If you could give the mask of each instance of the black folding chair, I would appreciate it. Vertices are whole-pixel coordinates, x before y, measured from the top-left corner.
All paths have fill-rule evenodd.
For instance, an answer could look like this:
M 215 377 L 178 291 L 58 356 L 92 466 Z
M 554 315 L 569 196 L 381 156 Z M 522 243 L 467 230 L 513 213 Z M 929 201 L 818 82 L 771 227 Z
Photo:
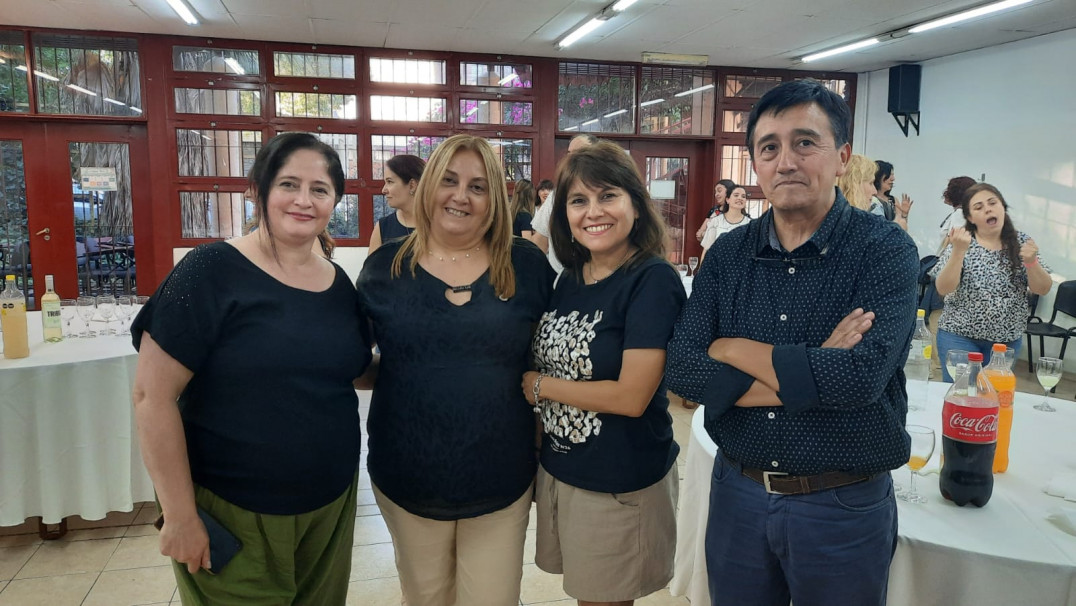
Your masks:
M 1062 327 L 1055 323 L 1058 313 L 1062 313 L 1076 319 L 1076 279 L 1060 283 L 1055 299 L 1052 313 L 1048 322 L 1034 315 L 1029 318 L 1026 329 L 1028 353 L 1029 372 L 1034 373 L 1033 336 L 1039 336 L 1040 356 L 1044 353 L 1044 339 L 1047 337 L 1063 339 L 1059 355 L 1059 359 L 1064 359 L 1068 341 L 1076 333 L 1076 329 Z

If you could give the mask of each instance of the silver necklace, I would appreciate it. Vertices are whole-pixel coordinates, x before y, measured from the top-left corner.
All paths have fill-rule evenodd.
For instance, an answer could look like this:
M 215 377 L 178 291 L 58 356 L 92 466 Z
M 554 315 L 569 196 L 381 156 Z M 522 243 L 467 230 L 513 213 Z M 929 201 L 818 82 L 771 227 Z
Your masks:
M 446 260 L 446 257 L 438 254 L 431 250 L 430 249 L 429 254 L 437 259 L 442 262 Z M 457 257 L 453 255 L 449 255 L 448 260 L 451 262 L 457 262 Z M 472 251 L 468 251 L 464 253 L 464 258 L 470 258 Z M 480 245 L 474 248 L 472 252 L 476 252 L 480 251 Z
M 632 253 L 629 251 L 616 267 L 605 276 L 601 278 L 595 278 L 593 271 L 593 260 L 586 267 L 586 271 L 590 276 L 591 284 L 595 284 L 609 277 L 614 274 L 625 264 L 627 260 L 631 258 Z

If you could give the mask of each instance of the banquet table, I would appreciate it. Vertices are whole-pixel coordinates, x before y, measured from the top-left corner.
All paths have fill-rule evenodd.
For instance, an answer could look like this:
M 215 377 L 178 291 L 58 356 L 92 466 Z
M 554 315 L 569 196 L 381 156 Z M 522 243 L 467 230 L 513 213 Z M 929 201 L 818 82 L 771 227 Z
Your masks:
M 1066 515 L 1076 520 L 1076 503 L 1046 494 L 1043 489 L 1057 473 L 1076 473 L 1076 450 L 1071 445 L 1076 423 L 1076 402 L 1050 399 L 1058 412 L 1048 414 L 1032 408 L 1043 396 L 1016 392 L 1009 471 L 996 475 L 993 496 L 985 508 L 958 507 L 939 496 L 937 468 L 941 455 L 941 407 L 948 384 L 930 383 L 924 410 L 908 413 L 908 423 L 933 427 L 936 434 L 936 453 L 915 483 L 919 492 L 930 499 L 925 505 L 898 501 L 899 538 L 890 573 L 888 605 L 962 605 L 973 606 L 1003 604 L 1076 606 L 1076 538 L 1048 519 Z M 704 543 L 711 473 L 717 449 L 703 427 L 704 406 L 694 413 L 677 523 L 678 537 L 674 576 L 670 586 L 673 595 L 686 595 L 693 604 L 710 604 L 706 578 Z M 895 483 L 908 487 L 910 473 L 906 467 L 893 471 Z
M 49 343 L 43 342 L 40 312 L 28 313 L 30 357 L 0 360 L 0 526 L 21 525 L 26 519 L 39 516 L 45 524 L 61 523 L 65 516 L 78 515 L 89 520 L 102 519 L 109 511 L 131 511 L 134 503 L 154 500 L 152 484 L 142 462 L 132 411 L 131 394 L 137 358 L 130 336 L 108 336 Z M 94 322 L 95 331 L 105 324 Z

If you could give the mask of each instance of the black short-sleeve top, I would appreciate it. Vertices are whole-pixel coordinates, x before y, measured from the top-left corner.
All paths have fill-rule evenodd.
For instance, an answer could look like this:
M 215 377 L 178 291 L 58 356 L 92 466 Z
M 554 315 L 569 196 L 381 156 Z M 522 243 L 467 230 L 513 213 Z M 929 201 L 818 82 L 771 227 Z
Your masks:
M 596 284 L 586 285 L 573 273 L 563 273 L 533 340 L 533 357 L 538 370 L 551 376 L 574 381 L 618 380 L 625 349 L 665 349 L 686 296 L 679 273 L 665 260 L 652 257 L 632 267 L 623 267 Z M 640 418 L 586 411 L 567 404 L 543 399 L 540 416 L 543 427 L 541 461 L 544 469 L 558 479 L 573 486 L 597 492 L 620 493 L 642 489 L 662 479 L 674 463 L 680 448 L 673 439 L 672 423 L 663 379 Z
M 378 222 L 382 242 L 405 237 L 411 234 L 415 228 L 404 226 L 399 220 L 397 213 L 394 212 L 381 218 Z
M 138 349 L 143 333 L 149 333 L 162 350 L 194 373 L 179 401 L 193 481 L 232 503 L 256 513 L 290 515 L 311 511 L 334 501 L 353 482 L 359 459 L 361 429 L 353 380 L 363 373 L 371 358 L 366 321 L 359 310 L 357 293 L 344 271 L 337 266 L 335 280 L 326 291 L 314 292 L 292 288 L 271 277 L 229 243 L 219 242 L 196 247 L 179 262 L 138 315 L 132 327 L 134 345 Z
M 517 290 L 509 300 L 500 299 L 490 283 L 488 271 L 471 285 L 471 300 L 459 307 L 445 299 L 447 285 L 418 266 L 412 276 L 409 259 L 405 259 L 399 276 L 391 277 L 391 264 L 401 244 L 396 241 L 381 247 L 368 257 L 358 279 L 361 307 L 373 323 L 373 335 L 381 351 L 379 373 L 373 392 L 368 424 L 368 469 L 373 483 L 393 502 L 413 514 L 431 519 L 448 520 L 476 517 L 510 506 L 530 487 L 536 470 L 534 416 L 521 391 L 521 377 L 528 368 L 529 345 L 533 329 L 545 308 L 552 288 L 553 273 L 542 252 L 528 241 L 516 237 L 511 251 Z
M 514 218 L 512 228 L 514 236 L 521 237 L 523 231 L 534 231 L 534 229 L 531 225 L 533 218 L 529 212 L 523 211 L 519 211 Z

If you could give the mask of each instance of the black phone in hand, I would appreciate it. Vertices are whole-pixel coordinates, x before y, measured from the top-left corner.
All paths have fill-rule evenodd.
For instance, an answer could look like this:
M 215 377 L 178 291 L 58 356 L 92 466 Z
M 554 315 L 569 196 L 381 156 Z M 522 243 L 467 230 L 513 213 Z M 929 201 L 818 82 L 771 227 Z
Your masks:
M 210 561 L 211 567 L 207 570 L 213 574 L 218 574 L 234 557 L 242 549 L 242 544 L 235 535 L 221 524 L 201 507 L 197 507 L 197 513 L 206 529 L 209 538 L 210 552 Z M 165 522 L 163 513 L 153 525 L 160 531 Z

